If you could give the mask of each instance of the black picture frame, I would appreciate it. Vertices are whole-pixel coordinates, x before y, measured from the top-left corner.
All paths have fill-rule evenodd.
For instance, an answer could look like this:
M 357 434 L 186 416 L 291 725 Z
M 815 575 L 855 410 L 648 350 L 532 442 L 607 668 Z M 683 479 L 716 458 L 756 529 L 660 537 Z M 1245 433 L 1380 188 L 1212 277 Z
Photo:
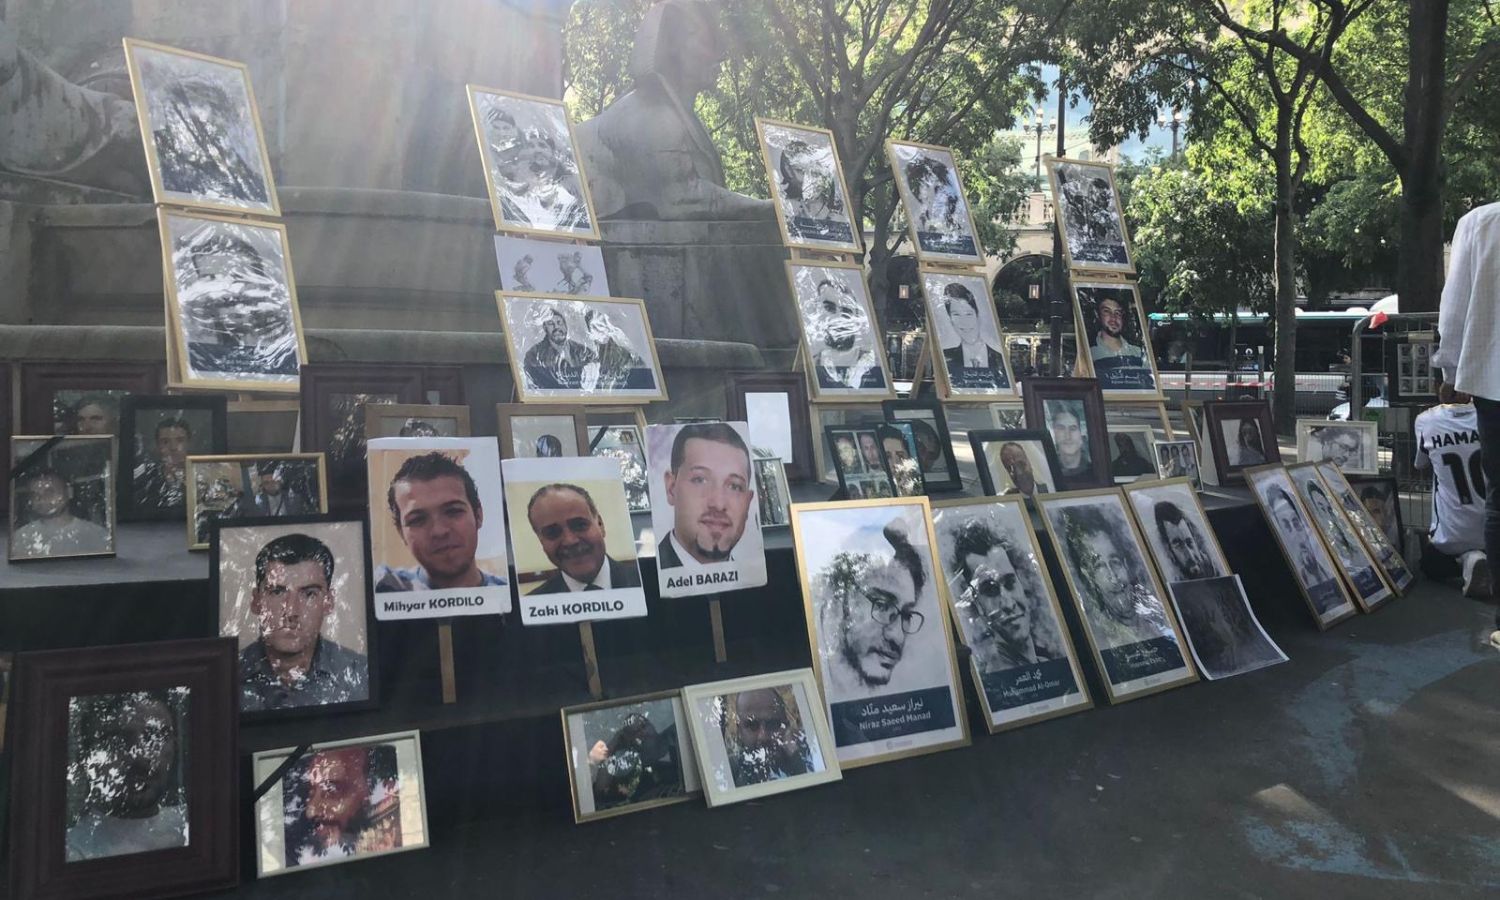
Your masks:
M 806 376 L 798 372 L 748 371 L 731 371 L 726 376 L 726 421 L 747 421 L 746 393 L 779 393 L 787 395 L 790 432 L 795 460 L 782 460 L 789 483 L 819 479 L 815 456 L 810 405 L 808 400 Z
M 26 825 L 11 830 L 10 896 L 16 900 L 39 898 L 160 898 L 227 890 L 239 884 L 240 829 L 236 664 L 233 639 L 212 638 L 23 653 L 16 659 L 11 806 L 11 821 Z M 182 782 L 187 798 L 188 846 L 66 862 L 68 807 L 66 783 L 69 760 L 69 700 L 74 697 L 185 687 L 189 689 L 190 704 L 183 747 L 188 759 Z
M 187 395 L 130 395 L 122 399 L 119 423 L 118 518 L 122 521 L 161 521 L 178 520 L 186 516 L 186 484 L 182 506 L 138 509 L 134 481 L 134 472 L 139 459 L 135 440 L 138 418 L 143 411 L 168 409 L 208 411 L 211 418 L 209 446 L 203 449 L 189 448 L 185 455 L 222 455 L 228 452 L 227 427 L 227 399 L 222 395 L 191 396 Z
M 886 399 L 881 404 L 883 414 L 889 422 L 926 423 L 924 419 L 915 417 L 903 418 L 900 414 L 904 412 L 915 412 L 930 413 L 934 423 L 931 427 L 936 431 L 936 436 L 946 474 L 943 478 L 936 477 L 923 470 L 927 493 L 957 491 L 963 488 L 961 476 L 952 446 L 952 439 L 942 404 L 934 398 L 918 399 Z M 921 442 L 919 436 L 918 441 L 919 449 Z M 917 427 L 913 424 L 914 433 Z
M 1114 487 L 1110 467 L 1104 399 L 1097 380 L 1092 378 L 1051 378 L 1032 376 L 1022 380 L 1023 398 L 1028 429 L 1051 431 L 1046 422 L 1045 407 L 1050 402 L 1074 401 L 1083 403 L 1087 433 L 1086 439 L 1090 457 L 1088 471 L 1069 475 L 1062 466 L 1062 454 L 1058 453 L 1058 467 L 1056 471 L 1060 488 L 1067 490 Z M 1056 451 L 1056 438 L 1052 443 Z
M 987 496 L 1002 496 L 984 449 L 985 445 L 1000 442 L 1037 441 L 1043 446 L 1052 483 L 1061 489 L 1060 469 L 1050 432 L 1044 429 L 1029 429 L 983 429 L 969 432 L 969 440 L 978 470 L 983 493 Z M 1019 492 L 1015 494 L 1029 501 L 1034 498 Z M 1048 493 L 1044 490 L 1036 493 Z
M 217 519 L 210 523 L 210 564 L 209 569 L 210 597 L 213 604 L 216 625 L 223 635 L 221 564 L 221 536 L 223 531 L 233 529 L 345 523 L 356 523 L 361 527 L 362 543 L 358 564 L 363 567 L 365 588 L 362 606 L 365 614 L 365 653 L 367 665 L 366 681 L 368 692 L 366 699 L 301 707 L 255 711 L 240 711 L 240 719 L 247 723 L 374 709 L 380 705 L 377 635 L 369 520 L 362 513 L 334 513 L 279 517 L 254 517 L 223 520 Z M 237 648 L 235 691 L 241 690 Z M 237 644 L 238 634 L 232 638 Z
M 160 393 L 165 377 L 165 370 L 162 364 L 132 362 L 59 360 L 55 361 L 28 361 L 19 363 L 20 406 L 20 434 L 52 434 L 60 431 L 54 416 L 54 396 L 57 391 L 102 392 L 122 392 L 145 395 Z
M 1275 465 L 1283 462 L 1280 451 L 1269 400 L 1243 401 L 1209 400 L 1203 404 L 1205 436 L 1211 451 L 1219 484 L 1244 483 L 1243 470 L 1260 465 Z M 1257 423 L 1261 444 L 1259 460 L 1229 462 L 1229 449 L 1225 443 L 1222 425 L 1227 422 L 1253 420 Z
M 875 473 L 869 471 L 868 461 L 863 459 L 863 450 L 859 447 L 857 435 L 861 432 L 867 432 L 875 436 L 878 424 L 860 425 L 824 425 L 824 433 L 831 461 L 838 479 L 839 490 L 838 497 L 844 499 L 891 499 L 897 496 L 896 487 L 891 472 L 888 460 L 877 436 L 875 443 L 880 459 L 881 471 L 888 493 L 872 497 L 864 493 L 862 488 L 857 496 L 851 495 L 849 475 L 863 474 L 872 479 Z M 842 462 L 838 452 L 836 438 L 837 433 L 850 433 L 856 435 L 856 450 L 860 455 L 861 466 L 866 470 L 861 473 L 848 472 Z

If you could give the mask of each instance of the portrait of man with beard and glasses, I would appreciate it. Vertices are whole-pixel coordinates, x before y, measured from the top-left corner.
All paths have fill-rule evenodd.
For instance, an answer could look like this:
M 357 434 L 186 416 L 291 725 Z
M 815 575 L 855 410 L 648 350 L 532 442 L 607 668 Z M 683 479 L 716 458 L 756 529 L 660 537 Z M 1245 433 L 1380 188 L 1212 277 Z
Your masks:
M 652 482 L 654 528 L 662 535 L 656 546 L 661 596 L 684 596 L 761 586 L 767 582 L 755 482 L 746 423 L 718 423 L 649 426 L 647 430 L 649 470 L 660 473 Z
M 882 352 L 879 333 L 868 299 L 861 270 L 843 266 L 817 266 L 788 262 L 788 270 L 797 302 L 806 352 L 812 368 L 815 393 L 842 395 L 857 393 L 889 395 L 890 385 Z

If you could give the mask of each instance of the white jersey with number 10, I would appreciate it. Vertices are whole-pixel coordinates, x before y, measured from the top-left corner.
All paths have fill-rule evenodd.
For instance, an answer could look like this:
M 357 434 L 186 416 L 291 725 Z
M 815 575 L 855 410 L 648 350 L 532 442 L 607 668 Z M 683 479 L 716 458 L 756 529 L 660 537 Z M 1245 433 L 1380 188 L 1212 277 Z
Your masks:
M 1435 548 L 1452 556 L 1483 548 L 1483 528 L 1485 485 L 1482 469 L 1475 407 L 1471 404 L 1447 404 L 1433 407 L 1418 415 L 1414 425 L 1417 447 L 1415 463 L 1419 468 L 1431 467 L 1434 472 L 1433 510 L 1429 538 Z

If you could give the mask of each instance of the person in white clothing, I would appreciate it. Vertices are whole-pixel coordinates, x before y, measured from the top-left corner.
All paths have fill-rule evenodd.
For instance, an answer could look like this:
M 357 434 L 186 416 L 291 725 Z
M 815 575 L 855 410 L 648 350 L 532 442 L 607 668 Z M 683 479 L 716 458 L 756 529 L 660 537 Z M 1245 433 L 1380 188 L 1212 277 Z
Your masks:
M 1420 413 L 1413 424 L 1417 447 L 1414 463 L 1419 468 L 1432 470 L 1434 484 L 1431 523 L 1422 553 L 1422 569 L 1429 578 L 1441 581 L 1462 574 L 1465 596 L 1486 597 L 1491 589 L 1490 567 L 1483 541 L 1485 492 L 1476 410 L 1470 397 L 1456 393 L 1446 384 L 1439 389 L 1444 402 Z

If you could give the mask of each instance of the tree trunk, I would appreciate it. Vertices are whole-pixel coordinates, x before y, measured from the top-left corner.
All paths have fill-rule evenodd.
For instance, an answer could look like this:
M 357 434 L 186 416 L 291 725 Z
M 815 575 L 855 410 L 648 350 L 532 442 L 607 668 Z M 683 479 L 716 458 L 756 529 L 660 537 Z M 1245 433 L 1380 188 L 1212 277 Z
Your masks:
M 1405 165 L 1399 168 L 1402 186 L 1400 253 L 1398 259 L 1397 286 L 1401 312 L 1436 312 L 1442 283 L 1443 211 L 1443 179 L 1441 152 L 1446 71 L 1446 31 L 1450 0 L 1427 0 L 1409 5 L 1408 33 L 1410 46 L 1404 120 Z
M 1273 415 L 1279 433 L 1288 434 L 1294 430 L 1296 414 L 1295 401 L 1296 276 L 1295 269 L 1296 247 L 1294 206 L 1296 183 L 1293 175 L 1292 108 L 1288 101 L 1277 114 L 1277 134 L 1274 157 L 1275 176 L 1273 281 L 1276 328 L 1274 367 Z

